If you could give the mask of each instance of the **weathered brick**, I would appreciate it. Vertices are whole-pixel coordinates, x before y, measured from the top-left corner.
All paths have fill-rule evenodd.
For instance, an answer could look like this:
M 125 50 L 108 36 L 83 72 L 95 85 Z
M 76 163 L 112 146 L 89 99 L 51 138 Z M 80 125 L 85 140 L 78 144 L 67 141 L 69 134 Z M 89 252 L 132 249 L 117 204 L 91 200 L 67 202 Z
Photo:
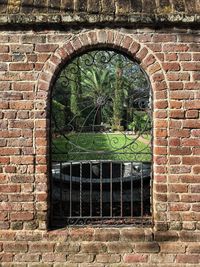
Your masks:
M 190 74 L 188 73 L 184 73 L 186 72 L 182 73 L 176 72 L 177 73 L 169 72 L 171 73 L 167 73 L 167 75 L 166 75 L 169 81 L 188 81 L 190 78 Z
M 80 263 L 85 262 L 83 263 L 89 262 L 87 263 L 93 262 L 94 258 L 94 255 L 86 253 L 80 253 L 78 254 L 72 254 L 67 257 L 67 259 L 71 262 L 78 263 Z
M 17 254 L 14 256 L 14 260 L 17 262 L 39 262 L 40 260 L 40 254 L 38 253 L 33 254 L 31 253 L 26 253 L 20 254 L 21 253 Z
M 33 70 L 34 66 L 32 63 L 10 63 L 9 68 L 11 71 L 28 71 Z
M 0 260 L 3 264 L 4 261 L 4 263 L 8 262 L 12 262 L 13 260 L 13 253 L 0 252 Z
M 134 250 L 138 253 L 158 253 L 160 249 L 159 244 L 154 242 L 150 242 L 146 243 L 139 243 L 135 245 L 135 249 Z
M 163 51 L 166 52 L 172 51 L 175 52 L 184 52 L 188 51 L 189 47 L 187 44 L 164 44 L 163 47 Z
M 199 165 L 200 161 L 200 157 L 196 157 L 192 156 L 190 157 L 183 157 L 182 162 L 183 164 L 188 165 Z
M 167 71 L 179 71 L 180 69 L 180 64 L 176 62 L 177 63 L 168 62 L 170 63 L 163 63 L 162 65 L 164 70 Z
M 183 255 L 177 255 L 176 260 L 177 263 L 181 263 L 188 264 L 186 263 L 196 264 L 200 263 L 200 256 L 198 255 L 192 254 L 194 255 L 185 255 L 181 254 Z
M 96 257 L 96 261 L 102 263 L 116 263 L 120 262 L 121 257 L 119 256 L 121 255 L 115 254 L 110 254 L 106 253 L 108 254 L 98 254 Z
M 190 155 L 191 153 L 192 152 L 190 147 L 182 147 L 178 146 L 180 147 L 171 147 L 170 150 L 170 154 L 173 155 Z M 170 143 L 171 145 L 173 144 L 171 143 Z
M 148 255 L 134 254 L 125 254 L 124 258 L 124 262 L 127 263 L 134 263 L 141 262 L 143 263 L 148 261 Z
M 58 46 L 59 45 L 53 44 L 37 44 L 35 48 L 35 51 L 38 52 L 46 52 L 44 53 L 49 52 L 54 52 Z
M 21 212 L 23 211 L 15 213 L 14 212 L 10 214 L 10 217 L 11 221 L 28 221 L 33 219 L 34 218 L 34 214 L 30 212 Z
M 0 192 L 3 193 L 15 193 L 20 191 L 20 185 L 0 185 Z
M 168 61 L 176 61 L 178 57 L 178 54 L 176 53 L 170 53 L 165 55 L 165 60 Z
M 189 100 L 191 101 L 186 101 L 185 106 L 185 108 L 194 110 L 195 109 L 200 109 L 200 100 Z
M 8 242 L 4 243 L 4 251 L 7 252 L 27 252 L 28 248 L 27 242 L 18 242 L 14 241 L 16 242 Z
M 170 90 L 182 90 L 184 85 L 183 82 L 178 81 L 174 81 L 169 83 Z
M 86 242 L 82 243 L 81 248 L 81 252 L 86 253 L 93 253 L 98 254 L 106 251 L 107 249 L 106 245 L 104 243 L 98 242 L 89 242 L 85 243 Z
M 179 237 L 178 238 L 178 233 L 174 231 L 169 231 L 167 232 L 156 232 L 155 235 L 155 240 L 159 242 L 166 241 L 177 241 Z
M 68 244 L 70 243 L 64 244 L 66 243 L 60 243 L 55 246 L 55 251 L 58 252 L 63 252 L 72 253 L 72 252 L 74 253 L 79 252 L 80 248 L 80 245 L 75 243 L 74 244 L 72 243 Z M 92 250 L 95 246 L 95 244 L 92 243 L 91 246 L 90 243 L 85 244 L 86 248 L 88 244 L 89 246 L 90 244 L 90 248 L 92 248 Z M 87 251 L 90 253 L 92 253 L 92 251 L 91 250 Z M 87 252 L 85 251 L 84 250 L 84 249 L 81 250 L 84 252 Z M 82 246 L 84 246 L 83 244 Z M 94 245 L 94 247 L 92 246 Z
M 195 119 L 199 117 L 199 111 L 197 110 L 188 110 L 186 113 L 186 118 L 194 118 Z
M 139 230 L 133 229 L 135 230 L 127 229 L 122 229 L 121 232 L 121 239 L 125 241 L 130 241 L 134 242 L 145 241 L 145 233 L 143 229 Z
M 200 128 L 200 121 L 197 119 L 189 119 L 191 120 L 187 120 L 183 121 L 183 127 L 186 128 Z
M 169 131 L 170 137 L 185 137 L 185 139 L 182 139 L 185 140 L 187 142 L 189 139 L 186 138 L 189 137 L 190 135 L 190 130 L 186 129 L 170 129 L 170 133 Z M 183 142 L 185 141 L 183 141 L 182 145 L 187 145 Z
M 183 62 L 182 61 L 181 66 L 184 72 L 185 71 L 199 71 L 200 69 L 200 63 L 198 62 Z
M 15 240 L 15 232 L 3 230 L 4 231 L 0 230 L 0 240 L 3 241 L 11 241 Z
M 13 83 L 13 90 L 16 91 L 33 91 L 35 84 L 31 82 L 23 81 L 25 82 L 19 82 Z
M 161 101 L 156 101 L 154 105 L 155 108 L 158 109 L 166 109 L 168 106 L 168 102 L 164 100 L 159 100 Z
M 37 242 L 34 243 L 29 245 L 29 250 L 31 253 L 38 252 L 49 252 L 53 251 L 54 247 L 54 243 L 40 242 L 39 243 Z
M 44 43 L 46 40 L 46 35 L 41 35 L 29 34 L 25 34 L 27 35 L 22 35 L 21 38 L 22 43 L 28 44 L 31 43 L 29 44 L 36 43 Z
M 157 63 L 152 64 L 154 65 L 150 65 L 150 68 L 149 66 L 148 71 L 149 75 L 151 75 L 157 72 L 161 69 L 160 65 Z
M 200 174 L 200 166 L 194 166 L 193 169 L 194 174 Z
M 104 241 L 102 242 L 111 241 L 115 241 L 119 240 L 119 236 L 120 234 L 118 229 L 98 229 L 95 231 L 94 238 L 97 241 Z
M 123 42 L 122 46 L 127 49 L 129 49 L 130 45 L 132 44 L 133 40 L 131 37 L 127 36 L 126 36 L 123 41 Z
M 161 253 L 163 254 L 159 253 L 161 254 L 154 254 L 150 255 L 150 259 L 153 265 L 154 264 L 163 264 L 167 266 L 172 266 L 172 262 L 173 263 L 175 259 L 175 255 L 173 254 L 167 254 Z
M 9 51 L 9 46 L 7 45 L 0 45 L 0 53 L 8 53 Z
M 192 253 L 196 254 L 194 253 L 199 254 L 200 252 L 200 246 L 197 242 L 197 244 L 193 243 L 194 244 L 189 244 L 188 248 L 188 252 L 194 254 Z
M 191 188 L 191 193 L 199 193 L 200 191 L 200 186 L 198 185 L 191 185 L 190 190 Z
M 112 241 L 107 244 L 107 247 L 108 253 L 118 253 L 118 254 L 126 252 L 126 253 L 130 252 L 129 253 L 133 251 L 133 249 L 134 245 L 132 243 L 128 242 L 116 241 Z
M 190 209 L 191 205 L 190 204 L 180 203 L 171 203 L 169 209 L 171 211 L 188 211 Z
M 27 101 L 28 100 L 24 101 L 18 101 L 14 102 L 16 101 L 11 101 L 10 103 L 10 107 L 11 109 L 24 110 L 29 110 L 33 109 L 33 102 L 31 101 Z
M 120 32 L 106 29 L 102 29 L 69 31 L 64 29 L 51 30 L 41 28 L 41 31 L 29 31 L 25 28 L 20 32 L 6 34 L 7 28 L 2 34 L 0 48 L 0 80 L 1 99 L 0 106 L 3 110 L 0 112 L 1 126 L 0 188 L 2 192 L 0 196 L 0 227 L 6 232 L 0 236 L 4 243 L 2 247 L 0 242 L 0 251 L 5 247 L 5 251 L 0 253 L 0 260 L 3 266 L 66 266 L 70 267 L 85 266 L 103 267 L 108 265 L 112 267 L 136 265 L 153 266 L 174 266 L 181 267 L 189 264 L 198 265 L 199 247 L 199 222 L 200 217 L 199 192 L 200 173 L 199 162 L 200 147 L 199 106 L 199 39 L 198 34 L 182 29 L 179 33 L 155 29 L 128 29 L 122 28 Z M 96 45 L 99 41 L 110 48 L 120 47 L 123 51 L 127 50 L 138 60 L 148 73 L 152 86 L 154 110 L 153 124 L 154 130 L 153 150 L 154 154 L 153 205 L 153 214 L 155 226 L 155 240 L 159 241 L 159 245 L 153 240 L 152 233 L 147 236 L 146 228 L 139 230 L 131 227 L 121 228 L 75 228 L 53 231 L 38 231 L 38 228 L 46 229 L 46 212 L 49 195 L 47 178 L 48 170 L 47 166 L 48 156 L 47 130 L 49 126 L 46 120 L 49 100 L 50 84 L 52 76 L 75 51 L 92 44 Z M 108 14 L 114 15 L 114 2 L 104 1 L 87 1 L 87 9 L 94 13 L 102 12 L 106 13 L 106 6 L 110 5 Z M 47 1 L 34 0 L 35 9 L 42 15 L 42 8 L 47 8 Z M 62 0 L 60 8 L 69 11 L 75 6 L 71 1 Z M 142 10 L 142 1 L 137 0 L 132 3 L 130 10 Z M 125 2 L 116 0 L 117 11 L 122 15 Z M 85 2 L 75 3 L 76 10 L 86 11 Z M 163 8 L 172 8 L 171 3 L 166 0 L 159 0 Z M 49 11 L 53 14 L 58 3 L 49 2 L 50 6 Z M 82 19 L 87 15 L 88 19 L 95 20 L 97 15 L 93 14 L 92 18 L 84 13 Z M 192 0 L 189 5 L 187 0 L 187 12 L 191 11 Z M 174 1 L 172 6 L 177 10 L 179 1 Z M 21 1 L 21 10 L 25 10 L 25 1 Z M 151 2 L 143 0 L 143 8 Z M 49 59 L 51 64 L 45 64 Z M 163 76 L 162 69 L 166 72 Z M 74 12 L 74 18 L 78 18 Z M 195 256 L 193 260 L 191 254 Z M 31 156 L 36 153 L 35 157 Z

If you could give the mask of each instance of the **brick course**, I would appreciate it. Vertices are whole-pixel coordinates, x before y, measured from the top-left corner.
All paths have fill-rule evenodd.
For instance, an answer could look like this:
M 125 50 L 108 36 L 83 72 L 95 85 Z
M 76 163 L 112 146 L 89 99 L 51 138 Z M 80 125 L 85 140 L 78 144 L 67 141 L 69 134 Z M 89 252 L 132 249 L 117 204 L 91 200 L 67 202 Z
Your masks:
M 140 30 L 131 33 L 131 30 L 106 28 L 102 30 L 96 29 L 70 32 L 49 30 L 44 33 L 42 30 L 35 33 L 31 31 L 10 32 L 2 31 L 0 45 L 0 90 L 1 124 L 0 144 L 1 148 L 0 165 L 0 203 L 0 259 L 2 266 L 11 266 L 12 261 L 17 266 L 87 266 L 143 266 L 184 266 L 191 264 L 198 266 L 200 260 L 198 243 L 200 239 L 199 191 L 200 135 L 199 108 L 200 110 L 199 77 L 200 66 L 199 61 L 198 48 L 195 44 L 200 32 L 196 30 L 186 35 L 186 30 L 172 30 L 163 35 L 163 30 L 144 29 L 142 35 Z M 114 48 L 125 53 L 139 61 L 149 76 L 151 82 L 153 95 L 154 145 L 153 197 L 153 214 L 154 224 L 152 228 L 114 228 L 103 229 L 86 227 L 48 231 L 49 200 L 48 157 L 49 110 L 50 92 L 55 75 L 71 56 L 91 47 L 105 47 Z

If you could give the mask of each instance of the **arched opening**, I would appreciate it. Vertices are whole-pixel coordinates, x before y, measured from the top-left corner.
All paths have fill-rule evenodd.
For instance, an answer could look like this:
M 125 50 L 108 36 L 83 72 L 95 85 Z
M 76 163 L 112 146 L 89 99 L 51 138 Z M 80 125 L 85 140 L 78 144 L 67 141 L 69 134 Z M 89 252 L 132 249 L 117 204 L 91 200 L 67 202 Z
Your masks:
M 151 145 L 152 135 L 151 104 L 151 91 L 149 79 L 139 64 L 125 55 L 113 50 L 98 49 L 98 50 L 89 51 L 74 57 L 64 66 L 58 75 L 53 87 L 51 101 L 51 166 L 52 170 L 51 181 L 51 212 L 52 224 L 59 226 L 75 224 L 133 224 L 149 221 L 151 197 L 151 165 L 152 149 Z

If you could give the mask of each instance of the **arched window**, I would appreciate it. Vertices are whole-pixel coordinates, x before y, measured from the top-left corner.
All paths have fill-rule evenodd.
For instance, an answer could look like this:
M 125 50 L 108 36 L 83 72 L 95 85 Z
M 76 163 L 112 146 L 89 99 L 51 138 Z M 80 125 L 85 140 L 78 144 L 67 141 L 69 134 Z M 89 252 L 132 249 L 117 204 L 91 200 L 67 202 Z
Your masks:
M 72 58 L 64 67 L 58 75 L 52 90 L 51 137 L 51 166 L 52 170 L 51 181 L 51 212 L 52 224 L 59 226 L 77 224 L 132 224 L 149 222 L 151 199 L 151 157 L 152 151 L 151 142 L 152 138 L 151 107 L 151 93 L 149 79 L 144 71 L 137 62 L 122 54 L 112 50 L 93 50 Z

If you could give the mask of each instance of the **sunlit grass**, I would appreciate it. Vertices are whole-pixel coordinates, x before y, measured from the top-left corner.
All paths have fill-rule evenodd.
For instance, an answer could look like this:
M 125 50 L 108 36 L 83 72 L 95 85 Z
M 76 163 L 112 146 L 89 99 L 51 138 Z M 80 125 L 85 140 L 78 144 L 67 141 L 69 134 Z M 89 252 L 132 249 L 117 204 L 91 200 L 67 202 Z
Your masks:
M 150 136 L 148 135 L 143 136 L 144 142 L 142 142 L 142 139 L 138 140 L 134 135 L 128 135 L 108 133 L 100 134 L 102 133 L 83 133 L 79 134 L 75 133 L 65 136 L 68 138 L 62 137 L 58 137 L 53 139 L 52 144 L 52 148 L 53 160 L 94 160 L 98 159 L 113 160 L 129 160 L 146 161 L 150 161 L 151 157 L 150 153 L 151 151 L 150 146 L 146 142 L 150 140 Z

